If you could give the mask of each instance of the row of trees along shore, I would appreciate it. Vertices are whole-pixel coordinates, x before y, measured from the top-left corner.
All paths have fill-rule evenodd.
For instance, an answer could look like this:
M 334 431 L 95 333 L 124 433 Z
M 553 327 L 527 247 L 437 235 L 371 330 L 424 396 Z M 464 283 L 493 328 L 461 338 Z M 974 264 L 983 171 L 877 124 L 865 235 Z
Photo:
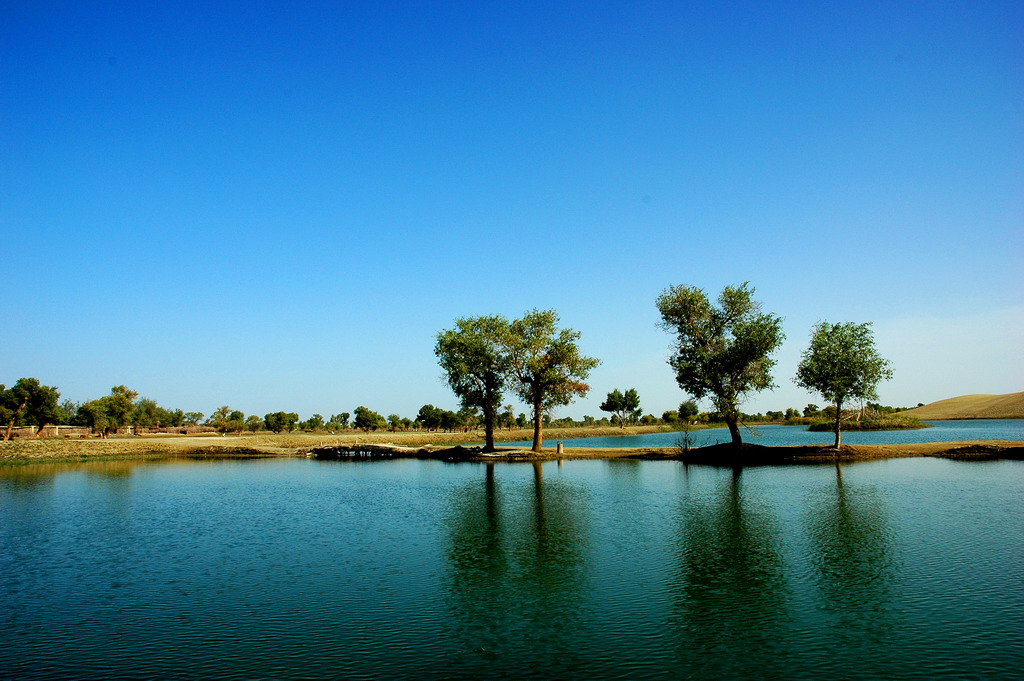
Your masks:
M 831 405 L 822 412 L 816 405 L 763 414 L 745 414 L 738 408 L 750 394 L 774 386 L 771 371 L 776 362 L 771 356 L 783 342 L 782 319 L 762 310 L 749 283 L 724 288 L 713 304 L 702 289 L 686 286 L 669 286 L 656 300 L 663 328 L 675 336 L 669 361 L 680 387 L 691 399 L 658 417 L 643 414 L 636 389 L 612 390 L 599 408 L 611 415 L 609 419 L 551 420 L 550 411 L 588 393 L 587 377 L 600 361 L 580 353 L 578 331 L 558 328 L 559 318 L 554 310 L 532 310 L 514 321 L 499 315 L 455 319 L 455 327 L 438 332 L 434 349 L 446 382 L 463 405 L 457 412 L 424 405 L 414 419 L 391 414 L 386 417 L 364 406 L 325 418 L 318 413 L 303 422 L 295 412 L 273 412 L 260 417 L 222 406 L 205 419 L 203 413 L 168 410 L 123 385 L 112 388 L 110 395 L 81 403 L 59 399 L 58 389 L 24 377 L 8 388 L 0 384 L 0 424 L 6 424 L 3 440 L 10 439 L 13 426 L 32 425 L 40 432 L 49 424 L 85 426 L 104 437 L 125 428 L 203 428 L 221 432 L 268 431 L 417 430 L 458 431 L 484 427 L 485 451 L 494 451 L 494 429 L 533 426 L 533 451 L 542 451 L 544 425 L 653 424 L 661 423 L 722 422 L 728 427 L 733 444 L 741 445 L 740 422 L 797 420 L 823 416 L 831 419 L 837 448 L 840 444 L 844 407 L 858 400 L 876 411 L 891 412 L 899 409 L 877 405 L 877 384 L 892 377 L 891 365 L 876 352 L 870 323 L 818 323 L 812 330 L 810 344 L 802 354 L 794 383 L 821 396 Z M 506 391 L 512 391 L 532 412 L 515 416 L 513 405 L 503 404 Z M 709 399 L 715 411 L 698 414 L 696 400 Z
M 599 361 L 582 355 L 577 347 L 578 331 L 557 328 L 558 317 L 554 310 L 534 310 L 512 322 L 500 315 L 455 319 L 455 327 L 439 332 L 434 349 L 446 381 L 465 407 L 482 410 L 486 451 L 493 451 L 498 408 L 508 388 L 534 409 L 533 451 L 542 451 L 542 413 L 555 406 L 566 405 L 590 390 L 584 381 Z M 656 300 L 663 328 L 676 336 L 669 362 L 683 391 L 697 400 L 709 398 L 730 433 L 733 445 L 742 445 L 740 404 L 751 394 L 775 386 L 771 372 L 776 363 L 772 356 L 784 339 L 781 317 L 764 311 L 753 297 L 755 289 L 747 282 L 739 286 L 726 286 L 713 304 L 701 288 L 680 285 L 666 288 Z M 870 323 L 819 323 L 813 329 L 809 347 L 803 352 L 794 381 L 799 386 L 821 395 L 834 406 L 835 448 L 840 447 L 843 406 L 855 400 L 877 400 L 877 383 L 892 376 L 890 365 L 876 352 Z M 600 409 L 611 412 L 622 426 L 639 415 L 639 397 L 633 388 L 622 392 L 617 389 L 610 393 Z
M 346 411 L 326 418 L 316 413 L 303 421 L 295 412 L 276 412 L 260 417 L 222 406 L 207 417 L 202 413 L 165 409 L 149 398 L 135 398 L 129 409 L 123 400 L 137 394 L 123 386 L 114 387 L 108 397 L 86 403 L 58 402 L 59 392 L 54 386 L 43 386 L 35 378 L 22 378 L 8 391 L 0 384 L 0 405 L 11 404 L 5 397 L 36 393 L 16 418 L 15 409 L 0 406 L 0 439 L 6 439 L 15 426 L 34 426 L 39 433 L 48 425 L 88 427 L 100 435 L 108 435 L 130 427 L 139 432 L 210 432 L 233 433 L 269 431 L 284 432 L 334 433 L 353 430 L 402 432 L 415 431 L 456 433 L 479 430 L 483 424 L 480 410 L 464 407 L 455 412 L 425 404 L 413 418 L 390 414 L 386 417 L 363 406 L 355 408 L 355 419 Z M 617 413 L 602 418 L 586 415 L 579 419 L 568 417 L 554 418 L 547 412 L 542 417 L 543 427 L 566 428 L 624 427 L 628 425 L 654 426 L 686 424 L 705 425 L 723 423 L 722 414 L 715 412 L 699 412 L 695 400 L 686 400 L 677 409 L 665 411 L 659 416 L 637 409 L 624 416 Z M 822 408 L 809 403 L 802 411 L 794 408 L 760 413 L 739 413 L 742 423 L 821 424 L 823 419 L 831 423 L 835 416 L 834 406 Z M 506 403 L 498 414 L 496 427 L 510 431 L 533 427 L 533 420 L 525 412 L 516 413 L 513 405 Z M 890 407 L 868 401 L 860 415 L 879 417 L 905 410 L 910 407 Z M 602 408 L 614 401 L 617 390 L 612 390 Z M 626 390 L 640 400 L 635 389 Z

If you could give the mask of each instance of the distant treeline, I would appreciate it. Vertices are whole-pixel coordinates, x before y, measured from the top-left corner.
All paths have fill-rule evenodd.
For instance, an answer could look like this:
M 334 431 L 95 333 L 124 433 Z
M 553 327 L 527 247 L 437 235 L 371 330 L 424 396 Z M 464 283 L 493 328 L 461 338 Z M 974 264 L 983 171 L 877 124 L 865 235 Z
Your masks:
M 276 433 L 299 431 L 328 433 L 355 430 L 471 432 L 482 427 L 482 417 L 479 410 L 467 408 L 452 411 L 425 404 L 412 419 L 392 413 L 386 417 L 364 406 L 325 417 L 316 413 L 304 420 L 295 412 L 272 412 L 263 416 L 249 415 L 225 405 L 218 408 L 208 416 L 201 412 L 166 408 L 122 385 L 113 387 L 108 396 L 83 402 L 61 399 L 57 387 L 43 385 L 36 378 L 21 378 L 9 389 L 0 383 L 0 423 L 4 428 L 4 439 L 8 439 L 15 426 L 35 426 L 38 432 L 48 425 L 67 425 L 89 427 L 98 435 L 104 436 L 131 428 L 137 431 L 162 429 L 211 430 L 223 433 L 271 431 Z M 585 414 L 581 419 L 566 417 L 554 419 L 547 413 L 542 416 L 544 427 L 596 427 L 634 424 L 641 425 L 713 424 L 722 422 L 722 415 L 715 412 L 698 412 L 696 403 L 689 399 L 677 409 L 663 412 L 661 416 L 645 413 L 638 406 L 627 414 L 598 418 Z M 810 423 L 834 417 L 834 407 L 820 408 L 812 403 L 802 408 L 741 415 L 741 421 L 748 423 Z M 505 405 L 497 416 L 497 425 L 504 430 L 532 427 L 534 421 L 523 412 L 517 413 L 512 405 Z M 865 416 L 897 413 L 911 407 L 892 407 L 869 402 L 862 410 Z

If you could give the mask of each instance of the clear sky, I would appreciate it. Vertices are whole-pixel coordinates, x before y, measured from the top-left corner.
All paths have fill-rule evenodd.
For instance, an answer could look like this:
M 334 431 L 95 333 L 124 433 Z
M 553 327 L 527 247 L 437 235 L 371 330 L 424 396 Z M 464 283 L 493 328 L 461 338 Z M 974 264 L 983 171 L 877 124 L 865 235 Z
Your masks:
M 10 2 L 0 5 L 0 239 L 5 297 L 0 332 L 0 384 L 33 375 L 75 401 L 96 398 L 123 383 L 167 407 L 210 412 L 222 403 L 256 415 L 281 410 L 328 415 L 360 406 L 412 417 L 423 403 L 456 408 L 433 355 L 434 336 L 457 317 L 555 308 L 601 365 L 591 376 L 592 393 L 555 415 L 602 415 L 597 406 L 612 388 L 637 388 L 645 411 L 658 414 L 685 399 L 666 362 L 672 337 L 657 327 L 656 296 L 670 284 L 696 285 L 714 295 L 725 285 L 750 281 L 767 310 L 784 317 L 787 341 L 777 356 L 776 389 L 753 397 L 742 408 L 750 412 L 822 402 L 791 383 L 815 321 L 874 321 L 879 352 L 893 362 L 894 378 L 879 389 L 882 403 L 905 406 L 959 395 L 1024 391 L 1024 2 L 345 2 Z

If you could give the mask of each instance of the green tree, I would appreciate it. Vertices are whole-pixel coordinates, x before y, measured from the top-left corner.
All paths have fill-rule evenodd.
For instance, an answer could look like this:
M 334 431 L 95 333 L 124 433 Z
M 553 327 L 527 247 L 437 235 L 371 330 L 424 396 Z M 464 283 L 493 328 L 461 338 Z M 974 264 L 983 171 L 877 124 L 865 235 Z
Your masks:
M 575 398 L 584 396 L 590 389 L 584 381 L 598 364 L 599 360 L 581 355 L 577 343 L 581 334 L 571 329 L 557 329 L 558 315 L 554 310 L 533 310 L 510 324 L 504 343 L 509 356 L 511 381 L 518 396 L 533 408 L 533 452 L 541 452 L 543 440 L 543 414 L 554 407 L 568 405 Z
M 324 429 L 325 423 L 322 415 L 315 413 L 308 419 L 302 423 L 302 429 L 309 431 L 320 431 Z
M 607 394 L 607 398 L 599 407 L 601 410 L 609 412 L 615 415 L 619 422 L 621 428 L 623 428 L 627 422 L 631 422 L 640 416 L 640 400 L 636 389 L 628 389 L 624 393 L 615 388 L 613 391 Z
M 688 421 L 693 420 L 699 414 L 699 409 L 695 400 L 688 400 L 680 404 L 678 412 L 681 420 Z
M 726 286 L 718 298 L 718 306 L 713 305 L 703 291 L 697 287 L 673 286 L 665 289 L 656 301 L 662 317 L 661 327 L 678 335 L 670 362 L 681 388 L 696 399 L 710 397 L 729 429 L 733 444 L 742 444 L 738 423 L 740 413 L 737 407 L 749 393 L 773 387 L 771 370 L 775 362 L 770 356 L 784 340 L 781 317 L 761 312 L 761 305 L 753 299 L 754 289 L 745 283 L 738 287 Z
M 865 400 L 878 399 L 877 386 L 880 381 L 891 379 L 892 373 L 889 362 L 881 357 L 876 350 L 870 322 L 861 324 L 820 322 L 813 328 L 809 346 L 802 354 L 794 381 L 799 386 L 817 393 L 834 406 L 834 418 L 835 448 L 839 449 L 841 442 L 842 405 L 849 400 Z
M 455 432 L 462 424 L 462 419 L 458 413 L 450 410 L 440 410 L 439 415 L 439 427 L 446 432 Z
M 0 385 L 0 420 L 6 421 L 6 428 L 3 439 L 9 441 L 14 425 L 33 425 L 37 427 L 37 433 L 49 424 L 58 422 L 62 415 L 58 402 L 59 393 L 56 387 L 42 385 L 37 378 L 21 378 L 9 390 Z
M 334 424 L 339 428 L 344 430 L 349 427 L 350 414 L 347 412 L 343 412 L 331 416 L 329 423 Z
M 246 429 L 254 433 L 262 429 L 264 425 L 264 420 L 255 415 L 250 415 L 245 422 Z
M 298 414 L 279 411 L 280 412 L 269 413 L 265 415 L 264 422 L 267 429 L 278 434 L 285 431 L 291 432 L 294 428 L 299 419 Z
M 416 420 L 421 424 L 422 428 L 428 431 L 432 431 L 436 430 L 440 427 L 442 410 L 431 404 L 426 404 L 421 407 L 417 415 Z
M 161 423 L 161 409 L 155 400 L 147 398 L 140 398 L 135 404 L 132 416 L 132 421 L 134 425 L 147 428 L 160 427 Z
M 204 415 L 202 412 L 186 412 L 184 415 L 184 424 L 192 426 L 196 426 L 203 421 Z
M 66 399 L 60 402 L 60 412 L 58 415 L 58 423 L 62 425 L 84 425 L 79 422 L 79 417 L 78 412 L 81 404 L 70 399 Z M 4 389 L 0 386 L 0 393 Z
M 131 418 L 135 409 L 134 401 L 139 394 L 121 385 L 111 388 L 111 394 L 105 397 L 87 402 L 80 407 L 79 412 L 83 417 L 84 422 L 104 438 L 120 429 L 131 425 Z
M 509 335 L 509 321 L 500 315 L 455 319 L 455 328 L 444 330 L 437 335 L 434 351 L 449 386 L 460 399 L 464 408 L 478 408 L 482 411 L 485 436 L 484 452 L 494 452 L 494 430 L 508 377 L 510 358 L 504 341 Z
M 387 423 L 383 416 L 376 412 L 371 410 L 364 406 L 359 406 L 354 411 L 354 419 L 353 424 L 356 429 L 361 429 L 367 432 L 387 427 Z

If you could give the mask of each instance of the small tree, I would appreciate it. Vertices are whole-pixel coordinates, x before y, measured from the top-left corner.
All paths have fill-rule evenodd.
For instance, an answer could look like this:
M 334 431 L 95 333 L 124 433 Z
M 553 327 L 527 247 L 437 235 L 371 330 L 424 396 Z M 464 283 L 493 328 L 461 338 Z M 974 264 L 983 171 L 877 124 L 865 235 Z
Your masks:
M 615 414 L 618 419 L 620 424 L 620 428 L 624 428 L 625 424 L 636 419 L 640 413 L 640 401 L 636 389 L 628 389 L 623 393 L 615 389 L 607 395 L 607 399 L 598 407 L 602 410 Z
M 826 322 L 820 322 L 813 328 L 809 347 L 803 352 L 794 381 L 799 386 L 817 393 L 834 405 L 834 418 L 835 448 L 839 449 L 841 442 L 842 405 L 849 400 L 863 400 L 878 399 L 877 385 L 880 381 L 890 379 L 892 375 L 889 362 L 881 357 L 876 351 L 870 322 L 861 324 L 847 323 L 830 324 Z
M 322 415 L 315 413 L 303 423 L 303 429 L 309 431 L 315 432 L 324 430 L 325 423 Z
M 423 429 L 430 431 L 437 430 L 441 425 L 441 416 L 443 411 L 431 404 L 427 404 L 422 406 L 418 412 L 416 420 L 420 422 Z
M 137 393 L 122 385 L 113 387 L 109 396 L 87 402 L 80 407 L 79 412 L 86 424 L 90 426 L 104 438 L 121 428 L 130 425 L 135 406 L 133 402 L 137 397 Z
M 519 397 L 532 406 L 534 429 L 532 451 L 542 452 L 544 413 L 554 407 L 567 405 L 577 396 L 583 397 L 590 389 L 584 381 L 598 364 L 599 360 L 582 355 L 577 345 L 580 334 L 572 329 L 557 329 L 558 315 L 554 310 L 534 310 L 511 323 L 504 341 L 510 364 L 510 374 L 515 390 Z
M 697 403 L 693 400 L 688 400 L 680 404 L 678 412 L 680 420 L 689 422 L 698 416 L 699 410 Z
M 443 370 L 446 381 L 466 409 L 480 408 L 482 412 L 485 435 L 484 452 L 494 451 L 494 430 L 507 379 L 509 367 L 509 355 L 502 341 L 508 336 L 509 322 L 502 315 L 460 318 L 455 321 L 455 328 L 442 331 L 438 334 L 434 351 Z
M 267 429 L 273 432 L 278 433 L 285 431 L 291 432 L 294 428 L 299 419 L 298 414 L 280 411 L 273 413 L 269 413 L 265 415 L 264 420 Z
M 754 289 L 745 283 L 738 287 L 725 286 L 714 307 L 701 288 L 674 285 L 666 290 L 657 298 L 657 305 L 662 317 L 661 327 L 677 335 L 674 351 L 669 361 L 676 374 L 677 382 L 683 390 L 697 399 L 710 397 L 729 429 L 733 445 L 742 444 L 738 423 L 740 415 L 738 406 L 749 393 L 772 387 L 771 370 L 775 362 L 770 356 L 779 346 L 784 338 L 781 318 L 761 311 L 760 304 L 753 300 Z
M 37 426 L 37 433 L 47 425 L 59 421 L 63 413 L 58 405 L 59 393 L 55 387 L 42 385 L 37 378 L 21 378 L 9 390 L 0 385 L 0 418 L 7 423 L 3 439 L 9 440 L 14 426 L 22 423 Z
M 354 419 L 353 424 L 355 428 L 364 430 L 367 434 L 370 430 L 376 430 L 387 427 L 387 423 L 383 416 L 376 412 L 369 409 L 364 406 L 359 406 L 354 411 Z

